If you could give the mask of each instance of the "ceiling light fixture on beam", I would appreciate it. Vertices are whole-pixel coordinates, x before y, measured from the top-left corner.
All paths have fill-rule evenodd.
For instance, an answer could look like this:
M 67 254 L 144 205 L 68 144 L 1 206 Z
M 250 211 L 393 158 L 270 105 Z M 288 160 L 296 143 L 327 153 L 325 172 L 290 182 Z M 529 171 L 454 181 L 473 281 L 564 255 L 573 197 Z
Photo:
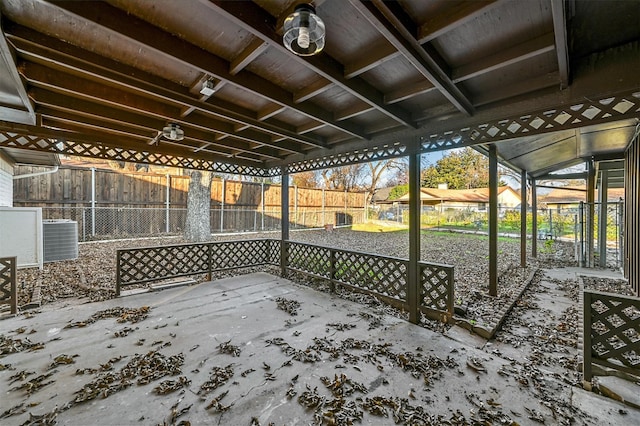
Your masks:
M 215 92 L 216 90 L 215 86 L 215 82 L 213 79 L 209 78 L 203 82 L 202 89 L 201 87 L 200 94 L 201 94 L 208 97 L 212 96 Z
M 163 128 L 162 135 L 167 139 L 175 141 L 179 141 L 184 139 L 184 132 L 177 123 L 172 123 L 167 126 Z
M 323 20 L 316 15 L 314 5 L 302 3 L 296 6 L 293 13 L 286 17 L 283 26 L 284 30 L 283 43 L 286 48 L 295 54 L 301 56 L 311 56 L 317 54 L 324 48 L 325 38 L 325 26 Z

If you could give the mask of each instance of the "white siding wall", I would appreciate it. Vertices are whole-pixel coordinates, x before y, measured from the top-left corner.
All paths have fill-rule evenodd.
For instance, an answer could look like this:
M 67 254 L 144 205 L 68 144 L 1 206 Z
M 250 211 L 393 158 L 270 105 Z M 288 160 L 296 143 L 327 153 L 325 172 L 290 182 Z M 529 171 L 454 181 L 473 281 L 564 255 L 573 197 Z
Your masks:
M 12 165 L 11 165 L 0 156 L 0 207 L 13 207 L 13 183 L 12 179 L 13 169 Z

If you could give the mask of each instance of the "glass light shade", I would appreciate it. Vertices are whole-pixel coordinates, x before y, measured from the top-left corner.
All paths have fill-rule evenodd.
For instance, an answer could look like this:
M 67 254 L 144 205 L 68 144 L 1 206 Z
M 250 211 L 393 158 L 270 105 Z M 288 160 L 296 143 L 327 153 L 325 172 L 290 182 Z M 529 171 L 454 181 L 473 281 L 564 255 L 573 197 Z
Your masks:
M 300 56 L 311 56 L 317 54 L 324 48 L 325 38 L 325 27 L 324 23 L 315 13 L 315 9 L 310 4 L 300 4 L 295 7 L 295 11 L 284 20 L 284 30 L 283 43 L 287 49 Z
M 167 126 L 163 128 L 163 132 L 162 133 L 164 137 L 170 140 L 178 141 L 183 140 L 184 136 L 184 131 L 180 127 L 180 126 L 175 123 L 172 123 Z

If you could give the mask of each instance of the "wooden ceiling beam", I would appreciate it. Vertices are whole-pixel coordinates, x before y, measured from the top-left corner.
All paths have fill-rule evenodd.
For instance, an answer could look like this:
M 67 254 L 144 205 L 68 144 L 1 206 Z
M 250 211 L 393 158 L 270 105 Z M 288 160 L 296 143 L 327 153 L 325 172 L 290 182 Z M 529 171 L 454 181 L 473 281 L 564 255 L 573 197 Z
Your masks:
M 565 9 L 563 0 L 551 0 L 551 6 L 555 40 L 555 45 L 557 56 L 561 85 L 561 89 L 567 88 L 569 84 L 569 67 L 568 50 L 566 24 L 566 20 Z
M 30 101 L 15 65 L 14 57 L 10 48 L 4 36 L 4 32 L 2 15 L 0 12 L 0 61 L 5 63 L 9 74 L 9 79 L 12 80 L 13 85 L 22 104 L 19 108 L 18 105 L 0 105 L 0 113 L 11 116 L 26 124 L 35 124 L 36 118 L 33 106 Z
M 204 83 L 211 78 L 204 73 L 195 83 L 191 85 L 189 91 L 196 96 L 197 96 L 200 102 L 204 102 L 210 98 L 213 94 L 201 94 L 200 91 L 203 87 Z M 197 109 L 195 106 L 187 106 L 181 113 L 181 117 L 185 117 Z M 217 83 L 214 89 L 214 94 L 221 86 L 225 85 L 222 83 L 219 88 Z
M 243 69 L 258 56 L 268 48 L 268 44 L 257 38 L 252 41 L 249 44 L 238 56 L 231 61 L 229 72 L 234 75 Z
M 141 145 L 139 140 L 129 137 L 116 136 L 106 133 L 96 132 L 88 133 L 49 128 L 45 127 L 3 122 L 0 122 L 0 129 L 9 132 L 47 139 L 54 139 L 104 147 L 112 147 L 114 151 L 125 150 L 132 152 L 143 153 L 148 153 L 150 149 L 148 145 L 144 144 Z M 213 162 L 228 162 L 229 158 L 223 156 L 206 153 L 195 153 L 186 147 L 162 145 L 153 147 L 153 153 L 174 157 L 178 157 Z M 81 154 L 77 152 L 69 152 L 73 155 L 79 155 L 90 156 L 96 158 L 108 158 L 105 156 L 101 156 L 89 153 Z M 241 166 L 256 167 L 255 163 L 246 161 L 236 162 L 234 163 Z M 36 150 L 47 152 L 54 152 L 50 146 L 44 146 Z M 24 149 L 35 149 L 31 147 Z M 143 157 L 148 158 L 148 154 Z
M 220 145 L 215 149 L 208 148 L 216 145 L 209 143 L 205 143 L 194 141 L 190 138 L 186 138 L 180 141 L 174 141 L 164 138 L 155 138 L 146 144 L 154 146 L 154 151 L 157 146 L 167 146 L 183 148 L 187 147 L 192 153 L 203 152 L 218 156 L 226 157 L 227 159 L 235 157 L 239 152 L 252 157 L 252 161 L 263 163 L 268 160 L 276 160 L 281 158 L 280 156 L 264 154 L 258 150 L 242 150 L 234 149 L 230 146 L 224 147 L 224 149 L 219 148 Z M 108 134 L 119 135 L 112 129 L 104 128 L 100 119 L 93 123 L 87 123 L 86 120 L 79 122 L 72 119 L 61 118 L 58 114 L 54 116 L 43 114 L 43 126 L 57 129 L 61 129 L 76 132 L 91 134 L 96 131 Z M 121 132 L 121 136 L 132 137 L 125 132 Z
M 423 81 L 415 84 L 408 84 L 400 88 L 386 94 L 385 95 L 385 103 L 394 103 L 402 101 L 421 94 L 426 93 L 430 91 L 435 90 L 435 86 L 431 82 L 427 81 Z
M 385 62 L 400 56 L 400 52 L 387 43 L 380 46 L 374 46 L 369 50 L 367 51 L 365 56 L 357 59 L 352 62 L 345 65 L 345 70 L 344 72 L 345 78 L 353 78 L 370 70 Z
M 337 129 L 351 134 L 356 137 L 367 139 L 367 134 L 358 126 L 344 122 L 337 123 L 332 119 L 331 114 L 319 107 L 308 103 L 297 104 L 293 102 L 291 93 L 267 79 L 247 71 L 243 70 L 234 75 L 229 72 L 231 64 L 224 59 L 186 41 L 170 34 L 142 20 L 103 2 L 92 3 L 91 7 L 87 7 L 85 2 L 65 2 L 54 4 L 97 25 L 118 33 L 123 37 L 152 49 L 171 60 L 179 61 L 186 65 L 225 81 L 253 94 L 290 108 L 309 118 L 322 122 Z M 227 4 L 243 3 L 244 2 L 223 2 Z
M 374 108 L 368 105 L 358 104 L 342 110 L 335 113 L 334 116 L 336 120 L 342 120 L 352 118 L 370 111 L 374 110 Z
M 36 87 L 44 87 L 54 92 L 63 94 L 120 110 L 124 110 L 144 115 L 149 115 L 162 119 L 166 122 L 173 121 L 183 125 L 197 127 L 205 131 L 217 131 L 225 133 L 237 138 L 249 141 L 259 141 L 276 149 L 281 149 L 297 153 L 305 152 L 298 145 L 296 149 L 270 144 L 270 136 L 251 130 L 247 130 L 241 133 L 235 131 L 232 124 L 207 117 L 199 116 L 192 116 L 188 119 L 175 119 L 177 108 L 139 96 L 93 82 L 64 74 L 46 67 L 28 62 L 23 62 L 20 67 L 25 78 Z
M 394 120 L 411 127 L 416 127 L 410 114 L 403 109 L 384 104 L 382 93 L 367 82 L 359 78 L 345 78 L 344 66 L 326 54 L 308 57 L 293 55 L 282 45 L 281 38 L 276 31 L 277 19 L 270 15 L 252 1 L 234 1 L 210 0 L 203 2 L 214 10 L 237 25 L 266 42 L 272 47 L 286 54 L 292 59 L 304 65 L 326 79 L 339 86 L 352 95 L 369 104 Z
M 310 122 L 304 124 L 300 126 L 298 126 L 298 132 L 301 134 L 307 133 L 322 127 L 322 123 L 314 122 L 310 121 Z
M 183 87 L 151 75 L 137 73 L 125 66 L 47 37 L 17 28 L 12 28 L 12 33 L 8 36 L 15 48 L 28 58 L 44 62 L 49 66 L 59 68 L 101 81 L 105 81 L 126 89 L 153 96 L 172 102 L 178 102 L 185 106 L 190 107 L 217 117 L 239 123 L 249 124 L 258 130 L 270 133 L 280 134 L 297 142 L 319 147 L 323 147 L 326 143 L 322 138 L 302 137 L 296 134 L 293 126 L 283 127 L 283 124 L 262 123 L 254 117 L 249 116 L 251 112 L 240 108 L 226 101 L 216 100 L 215 104 L 206 103 L 193 98 Z M 90 59 L 96 66 L 79 59 L 85 54 L 90 55 Z M 186 116 L 182 110 L 181 117 Z
M 260 122 L 268 119 L 284 111 L 286 107 L 276 104 L 272 104 L 260 110 L 257 114 L 257 118 Z
M 466 23 L 487 12 L 497 5 L 505 2 L 505 0 L 501 0 L 479 1 L 476 0 L 472 1 L 467 1 L 460 5 L 451 6 L 449 10 L 435 15 L 420 26 L 417 36 L 417 39 L 420 44 L 426 43 Z
M 458 83 L 478 76 L 534 57 L 554 50 L 555 48 L 553 33 L 548 33 L 541 36 L 509 48 L 501 49 L 494 54 L 475 61 L 467 65 L 462 66 L 452 70 L 452 82 Z
M 94 126 L 99 126 L 98 122 L 103 122 L 102 126 L 108 126 L 120 131 L 128 131 L 133 134 L 144 135 L 148 138 L 153 138 L 156 132 L 166 124 L 165 120 L 143 116 L 138 114 L 124 114 L 120 111 L 79 99 L 72 98 L 60 94 L 37 88 L 32 88 L 29 93 L 38 103 L 38 113 L 52 117 L 73 120 L 79 123 L 85 122 Z M 226 150 L 231 149 L 249 152 L 255 151 L 252 142 L 231 138 L 224 144 L 211 143 L 212 134 L 195 128 L 185 126 L 185 130 L 190 139 L 202 142 Z M 271 159 L 280 159 L 279 150 L 272 148 L 264 148 L 259 153 Z
M 537 77 L 528 79 L 524 81 L 521 80 L 512 84 L 477 96 L 475 99 L 477 106 L 482 106 L 503 100 L 513 98 L 520 95 L 528 95 L 544 89 L 557 87 L 559 80 L 559 74 L 555 72 Z
M 386 3 L 381 0 L 363 2 L 359 0 L 350 0 L 352 4 L 399 52 L 446 97 L 459 110 L 469 115 L 473 114 L 474 108 L 471 102 L 463 92 L 455 85 L 433 57 L 422 47 L 410 30 L 406 28 L 402 18 L 397 16 Z
M 326 91 L 332 87 L 334 87 L 332 83 L 328 81 L 323 79 L 316 82 L 316 83 L 308 85 L 308 86 L 297 92 L 293 94 L 293 99 L 296 104 L 303 102 Z

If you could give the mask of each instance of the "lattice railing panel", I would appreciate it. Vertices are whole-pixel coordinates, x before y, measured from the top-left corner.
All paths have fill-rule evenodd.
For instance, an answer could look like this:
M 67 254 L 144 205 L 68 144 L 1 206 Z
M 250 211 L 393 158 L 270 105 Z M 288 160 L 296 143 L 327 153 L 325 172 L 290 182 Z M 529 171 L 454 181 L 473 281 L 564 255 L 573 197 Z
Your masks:
M 287 248 L 288 252 L 287 259 L 287 266 L 293 269 L 329 279 L 331 279 L 331 249 L 324 247 L 292 242 L 287 242 Z
M 118 250 L 117 265 L 117 284 L 116 291 L 118 295 L 122 286 L 137 284 L 190 275 L 207 274 L 216 271 L 256 266 L 267 264 L 278 264 L 280 255 L 279 250 L 280 241 L 275 240 L 262 239 L 258 240 L 245 240 L 177 245 Z
M 420 147 L 422 152 L 457 148 L 465 146 L 491 142 L 582 127 L 607 122 L 615 121 L 637 116 L 640 112 L 640 92 L 620 94 L 597 100 L 578 103 L 558 108 L 541 110 L 526 114 L 489 122 L 477 124 L 454 130 L 444 131 L 424 137 Z
M 205 243 L 191 244 L 118 250 L 118 265 L 119 281 L 121 286 L 183 276 L 209 272 L 209 244 Z
M 288 173 L 295 173 L 312 170 L 316 170 L 360 163 L 400 157 L 406 155 L 407 147 L 399 143 L 395 143 L 379 147 L 375 147 L 362 149 L 352 152 L 336 154 L 313 159 L 290 163 L 287 167 Z
M 17 278 L 17 257 L 8 257 L 4 258 L 0 258 L 0 304 L 10 304 L 11 312 L 13 314 L 17 313 L 17 284 L 16 286 Z
M 585 352 L 585 362 L 590 359 L 614 368 L 633 371 L 635 375 L 640 373 L 640 298 L 597 292 L 590 292 L 584 291 L 585 307 L 585 330 L 589 330 L 589 336 L 585 336 Z
M 407 260 L 348 251 L 335 250 L 335 280 L 383 295 L 404 301 L 407 301 Z
M 451 266 L 420 262 L 419 264 L 420 274 L 420 306 L 447 313 L 453 315 L 454 283 L 453 278 L 454 268 Z
M 272 265 L 280 265 L 281 247 L 281 241 L 273 239 L 266 240 L 268 244 L 267 252 L 265 262 Z
M 171 155 L 155 151 L 150 146 L 148 150 L 143 150 L 114 146 L 109 146 L 99 142 L 81 142 L 60 138 L 60 139 L 41 136 L 37 136 L 5 131 L 0 131 L 0 147 L 20 148 L 24 149 L 54 153 L 106 159 L 110 160 L 132 162 L 143 164 L 151 164 L 191 169 L 208 170 L 223 173 L 264 177 L 268 176 L 269 172 L 262 168 L 207 160 L 176 155 Z
M 263 239 L 259 240 L 245 240 L 211 243 L 212 249 L 212 271 L 216 271 L 262 265 L 268 263 L 268 258 L 267 253 L 271 246 L 268 240 Z

